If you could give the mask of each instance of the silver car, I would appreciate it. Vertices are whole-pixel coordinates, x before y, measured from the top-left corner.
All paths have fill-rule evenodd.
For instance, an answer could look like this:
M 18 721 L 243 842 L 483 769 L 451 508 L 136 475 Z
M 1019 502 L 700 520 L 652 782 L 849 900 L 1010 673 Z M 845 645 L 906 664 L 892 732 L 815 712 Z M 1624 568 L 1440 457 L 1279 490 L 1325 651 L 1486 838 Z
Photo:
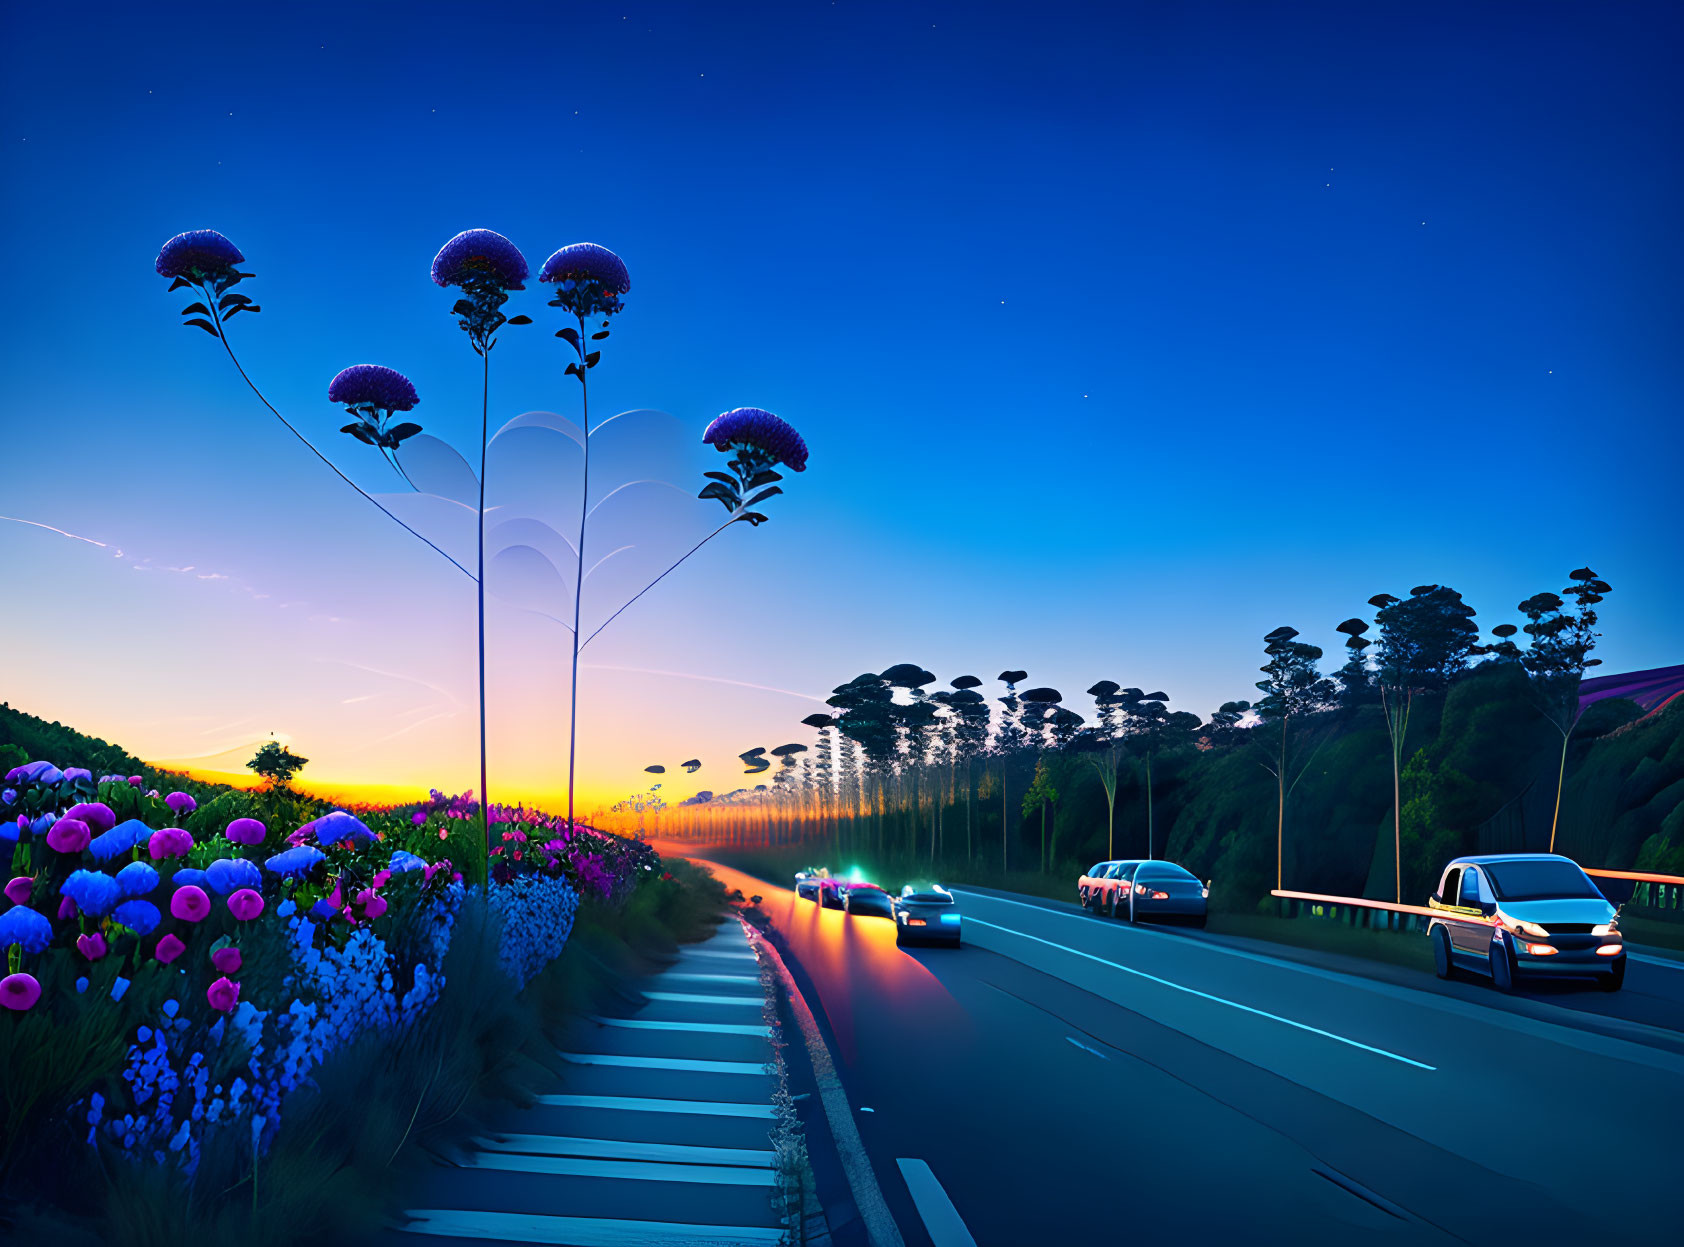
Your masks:
M 1622 987 L 1628 958 L 1617 924 L 1617 910 L 1579 866 L 1569 858 L 1552 854 L 1514 854 L 1460 857 L 1447 864 L 1437 893 L 1427 902 L 1436 915 L 1428 921 L 1438 978 L 1450 978 L 1461 968 L 1488 975 L 1499 990 L 1509 992 L 1525 977 L 1594 977 L 1604 990 L 1615 991 Z
M 961 942 L 961 917 L 951 893 L 937 883 L 925 888 L 917 888 L 907 884 L 893 903 L 897 944 L 922 943 L 939 943 L 957 947 Z

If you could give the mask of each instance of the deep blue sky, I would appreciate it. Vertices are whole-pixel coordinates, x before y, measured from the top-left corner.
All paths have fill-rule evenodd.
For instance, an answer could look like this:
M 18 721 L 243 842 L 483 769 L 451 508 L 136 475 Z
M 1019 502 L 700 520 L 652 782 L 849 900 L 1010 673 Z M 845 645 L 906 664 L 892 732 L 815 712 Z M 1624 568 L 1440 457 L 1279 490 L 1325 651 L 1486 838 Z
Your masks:
M 915 659 L 945 676 L 1020 666 L 1073 694 L 1102 676 L 1165 690 L 1200 713 L 1250 692 L 1261 634 L 1286 621 L 1333 650 L 1336 625 L 1374 593 L 1437 580 L 1462 589 L 1488 627 L 1586 561 L 1616 586 L 1605 613 L 1607 671 L 1679 662 L 1684 596 L 1679 534 L 1684 79 L 1676 71 L 1684 9 L 1668 4 L 857 4 L 430 5 L 12 6 L 3 21 L 3 113 L 10 296 L 0 308 L 8 514 L 298 597 L 354 635 L 292 627 L 195 579 L 141 592 L 92 546 L 0 523 L 14 594 L 57 602 L 59 612 L 8 611 L 0 633 L 41 657 L 17 703 L 118 735 L 159 756 L 191 756 L 191 743 L 135 707 L 223 694 L 335 758 L 335 720 L 274 676 L 362 654 L 371 636 L 405 674 L 472 695 L 460 588 L 284 440 L 149 273 L 159 243 L 179 229 L 221 228 L 247 252 L 264 315 L 237 323 L 249 367 L 343 461 L 369 473 L 323 399 L 327 378 L 348 362 L 388 362 L 416 378 L 422 424 L 466 448 L 476 434 L 477 372 L 426 265 L 445 238 L 474 225 L 509 234 L 536 265 L 556 245 L 591 238 L 627 258 L 634 288 L 596 386 L 600 410 L 655 406 L 696 425 L 736 404 L 780 411 L 807 434 L 814 460 L 769 525 L 697 560 L 599 660 L 818 692 L 861 671 Z M 605 681 L 592 695 L 725 756 L 782 735 L 812 706 L 751 695 L 724 708 L 695 680 L 644 688 Z M 574 402 L 546 329 L 500 352 L 493 403 L 502 415 Z M 453 712 L 405 741 L 434 761 L 461 754 L 472 718 Z M 67 674 L 115 644 L 133 661 L 126 685 Z

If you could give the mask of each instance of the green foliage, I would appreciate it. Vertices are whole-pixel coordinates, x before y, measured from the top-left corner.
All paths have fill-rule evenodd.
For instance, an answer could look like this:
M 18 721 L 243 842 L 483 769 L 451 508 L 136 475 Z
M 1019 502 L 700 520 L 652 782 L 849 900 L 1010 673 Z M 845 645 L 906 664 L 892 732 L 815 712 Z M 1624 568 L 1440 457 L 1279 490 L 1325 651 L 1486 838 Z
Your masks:
M 62 765 L 79 765 L 91 769 L 96 777 L 106 773 L 134 774 L 146 772 L 142 762 L 120 747 L 98 738 L 89 736 L 54 721 L 50 722 L 0 703 L 0 751 L 9 746 L 26 756 L 7 764 L 0 774 L 13 766 L 39 759 L 56 760 Z

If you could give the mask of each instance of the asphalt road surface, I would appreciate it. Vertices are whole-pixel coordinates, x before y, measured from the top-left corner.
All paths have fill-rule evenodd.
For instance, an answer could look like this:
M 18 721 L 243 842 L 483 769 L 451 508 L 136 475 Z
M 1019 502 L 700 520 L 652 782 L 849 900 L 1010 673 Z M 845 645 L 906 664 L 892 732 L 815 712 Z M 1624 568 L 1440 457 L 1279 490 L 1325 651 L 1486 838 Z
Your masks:
M 1684 964 L 1633 962 L 1623 994 L 1560 986 L 1507 998 L 1476 982 L 1449 983 L 1389 966 L 1348 974 L 1343 959 L 1269 954 L 1258 943 L 1175 929 L 1137 928 L 1041 899 L 957 888 L 966 945 L 959 949 L 897 949 L 890 921 L 826 910 L 786 889 L 716 865 L 727 885 L 759 896 L 829 1037 L 864 1146 L 906 1242 L 1011 1246 L 1139 1239 L 1169 1243 L 1301 1241 L 1334 1230 L 1368 1243 L 1674 1241 L 1684 1225 L 1675 1197 L 1684 1129 Z

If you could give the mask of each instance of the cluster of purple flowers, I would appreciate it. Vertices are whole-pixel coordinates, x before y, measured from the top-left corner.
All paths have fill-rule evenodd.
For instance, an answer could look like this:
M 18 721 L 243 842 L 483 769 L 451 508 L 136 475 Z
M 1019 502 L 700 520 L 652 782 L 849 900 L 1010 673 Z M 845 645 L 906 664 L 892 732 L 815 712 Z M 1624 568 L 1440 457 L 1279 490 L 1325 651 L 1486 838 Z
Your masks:
M 540 271 L 539 281 L 555 284 L 556 293 L 551 303 L 585 320 L 611 316 L 623 310 L 622 296 L 630 291 L 629 273 L 624 263 L 614 252 L 595 243 L 577 243 L 560 248 L 547 259 Z
M 765 410 L 745 407 L 723 413 L 712 421 L 704 432 L 703 442 L 723 452 L 734 450 L 756 468 L 780 463 L 797 472 L 805 471 L 809 451 L 801 435 L 783 419 Z

